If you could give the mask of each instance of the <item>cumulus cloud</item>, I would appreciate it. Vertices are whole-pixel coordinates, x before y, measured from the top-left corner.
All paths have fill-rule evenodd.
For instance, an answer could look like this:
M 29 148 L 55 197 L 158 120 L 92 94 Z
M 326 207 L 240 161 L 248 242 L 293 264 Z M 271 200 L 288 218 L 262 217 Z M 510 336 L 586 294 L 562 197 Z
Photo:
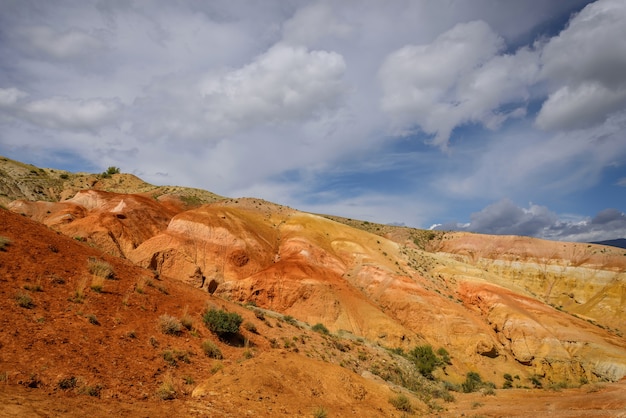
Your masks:
M 445 147 L 454 128 L 468 122 L 478 122 L 493 129 L 509 116 L 524 114 L 518 110 L 508 113 L 497 110 L 501 104 L 513 102 L 522 102 L 528 98 L 527 86 L 536 78 L 538 70 L 538 55 L 526 47 L 511 55 L 499 55 L 505 48 L 504 40 L 483 21 L 474 21 L 467 23 L 461 23 L 439 36 L 430 44 L 406 46 L 390 54 L 381 67 L 380 78 L 383 88 L 382 109 L 389 114 L 400 129 L 413 130 L 416 125 L 428 134 L 434 135 L 433 143 Z
M 236 129 L 258 124 L 298 121 L 314 118 L 324 111 L 335 107 L 345 89 L 342 79 L 346 66 L 342 56 L 334 52 L 314 50 L 310 51 L 303 47 L 277 44 L 246 66 L 217 77 L 209 75 L 201 82 L 200 93 L 207 106 L 206 116 L 213 125 Z
M 14 87 L 6 89 L 0 89 L 0 109 L 4 109 L 4 112 L 14 118 L 40 127 L 74 131 L 87 131 L 96 132 L 105 126 L 115 122 L 123 107 L 119 100 L 111 98 L 75 99 L 64 97 L 52 97 L 43 99 L 23 100 L 30 95 Z
M 340 105 L 344 91 L 343 76 L 346 66 L 342 56 L 334 52 L 317 50 L 309 51 L 305 47 L 276 44 L 249 63 L 237 69 L 211 72 L 194 79 L 185 74 L 174 74 L 155 80 L 135 102 L 135 113 L 155 115 L 154 119 L 135 118 L 134 132 L 141 137 L 205 140 L 212 143 L 226 136 L 237 135 L 249 129 L 303 122 L 317 119 Z
M 537 117 L 537 126 L 543 129 L 561 129 L 568 130 L 593 126 L 604 121 L 613 112 L 623 110 L 626 105 L 626 43 L 619 41 L 626 38 L 626 3 L 619 0 L 600 0 L 586 7 L 571 19 L 568 26 L 557 36 L 550 39 L 543 48 L 541 56 L 542 66 L 542 77 L 556 87 L 544 103 Z
M 616 209 L 607 209 L 600 212 L 593 218 L 579 218 L 561 217 L 544 206 L 529 204 L 528 208 L 518 206 L 508 199 L 502 199 L 471 215 L 470 222 L 465 224 L 453 223 L 434 226 L 434 229 L 447 230 L 460 230 L 495 235 L 515 235 L 530 236 L 553 240 L 568 241 L 590 242 L 621 238 L 626 236 L 626 214 Z

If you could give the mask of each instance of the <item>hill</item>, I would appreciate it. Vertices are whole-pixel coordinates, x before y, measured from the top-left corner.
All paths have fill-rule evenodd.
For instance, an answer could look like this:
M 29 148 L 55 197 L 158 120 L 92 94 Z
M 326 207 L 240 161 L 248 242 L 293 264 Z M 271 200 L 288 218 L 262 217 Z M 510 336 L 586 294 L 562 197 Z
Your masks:
M 388 400 L 404 395 L 420 413 L 455 411 L 474 395 L 449 392 L 468 388 L 468 376 L 481 376 L 485 382 L 472 386 L 488 393 L 505 386 L 510 396 L 533 387 L 570 388 L 571 396 L 587 393 L 588 385 L 607 384 L 598 394 L 619 394 L 625 384 L 616 383 L 626 375 L 625 285 L 626 257 L 616 248 L 590 244 L 552 242 L 523 237 L 497 237 L 474 234 L 433 232 L 306 213 L 254 198 L 229 199 L 193 189 L 152 186 L 129 174 L 97 175 L 60 173 L 3 159 L 2 183 L 8 210 L 0 210 L 0 234 L 7 242 L 0 253 L 1 296 L 9 308 L 3 315 L 0 369 L 13 392 L 19 385 L 40 387 L 63 399 L 94 391 L 102 400 L 137 401 L 150 410 L 159 399 L 160 387 L 169 382 L 175 389 L 174 402 L 178 408 L 221 416 L 240 416 L 242 408 L 262 417 L 280 412 L 292 416 L 310 416 L 318 406 L 338 416 L 350 414 L 396 416 L 401 412 Z M 208 305 L 240 314 L 246 324 L 235 340 L 222 340 L 203 325 L 202 317 Z M 164 314 L 184 319 L 189 326 L 176 335 L 163 334 L 158 327 Z M 207 358 L 200 349 L 205 339 L 221 349 L 223 361 Z M 98 277 L 91 265 L 108 263 L 115 279 Z M 88 177 L 95 181 L 88 188 L 76 190 Z M 21 306 L 20 299 L 29 297 L 33 306 Z M 586 412 L 596 409 L 592 400 L 585 403 Z M 70 391 L 61 387 L 72 381 Z M 227 394 L 239 393 L 235 400 Z

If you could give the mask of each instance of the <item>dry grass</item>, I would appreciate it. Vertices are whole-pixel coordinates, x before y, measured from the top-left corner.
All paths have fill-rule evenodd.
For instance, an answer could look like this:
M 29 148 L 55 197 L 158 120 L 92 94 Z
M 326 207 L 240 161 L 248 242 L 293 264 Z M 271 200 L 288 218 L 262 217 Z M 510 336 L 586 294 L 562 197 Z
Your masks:
M 167 335 L 180 335 L 183 329 L 183 325 L 179 319 L 170 315 L 164 314 L 159 317 L 159 328 L 161 332 Z
M 111 280 L 115 278 L 114 268 L 106 261 L 91 257 L 88 261 L 88 266 L 89 272 L 95 276 Z
M 174 380 L 172 376 L 168 372 L 164 377 L 163 381 L 159 387 L 156 392 L 156 398 L 163 400 L 171 400 L 176 398 L 177 392 Z

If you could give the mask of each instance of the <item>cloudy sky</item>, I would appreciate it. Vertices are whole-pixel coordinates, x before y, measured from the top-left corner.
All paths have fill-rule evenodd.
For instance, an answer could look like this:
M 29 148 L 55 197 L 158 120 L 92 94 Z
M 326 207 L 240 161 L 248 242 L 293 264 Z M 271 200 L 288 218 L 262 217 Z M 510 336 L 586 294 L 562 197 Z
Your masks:
M 288 0 L 141 1 L 123 0 L 0 0 L 0 155 L 41 166 L 78 171 L 100 172 L 113 165 L 155 184 L 173 184 L 203 188 L 230 197 L 255 196 L 304 210 L 378 222 L 506 234 L 521 234 L 563 240 L 586 241 L 626 237 L 626 2 L 622 0 L 468 0 L 310 1 Z

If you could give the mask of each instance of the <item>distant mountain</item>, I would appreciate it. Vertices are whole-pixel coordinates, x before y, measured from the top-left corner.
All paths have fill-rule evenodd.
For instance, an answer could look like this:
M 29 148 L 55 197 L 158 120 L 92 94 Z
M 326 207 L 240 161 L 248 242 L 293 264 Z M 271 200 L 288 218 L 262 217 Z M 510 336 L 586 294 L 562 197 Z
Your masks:
M 608 240 L 602 241 L 592 242 L 592 244 L 597 244 L 611 246 L 626 249 L 626 240 L 625 238 L 622 238 L 618 239 Z

